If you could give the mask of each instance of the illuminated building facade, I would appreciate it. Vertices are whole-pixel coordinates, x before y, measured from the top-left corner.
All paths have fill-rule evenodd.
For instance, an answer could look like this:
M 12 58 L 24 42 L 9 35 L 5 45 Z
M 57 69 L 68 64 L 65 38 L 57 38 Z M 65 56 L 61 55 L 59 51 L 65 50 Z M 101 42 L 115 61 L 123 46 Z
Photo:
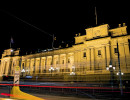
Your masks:
M 71 47 L 61 48 L 52 50 L 48 50 L 40 53 L 19 56 L 19 50 L 15 50 L 11 49 L 5 50 L 3 54 L 2 55 L 0 69 L 0 77 L 4 76 L 2 75 L 9 76 L 7 75 L 12 76 L 14 75 L 14 66 L 20 66 L 21 70 L 21 77 L 23 77 L 27 75 L 34 76 L 38 76 L 42 78 L 50 76 L 56 79 L 56 77 L 62 77 L 60 81 L 72 81 L 70 80 L 77 81 L 105 81 L 110 80 L 110 72 L 109 68 L 110 62 L 112 62 L 112 66 L 114 66 L 113 72 L 115 76 L 113 80 L 118 79 L 116 73 L 117 75 L 120 69 L 122 73 L 124 81 L 125 80 L 129 80 L 130 78 L 130 61 L 129 63 L 130 57 L 130 45 L 129 47 L 130 41 L 130 36 L 127 32 L 127 27 L 124 22 L 123 25 L 119 24 L 119 27 L 112 29 L 110 29 L 108 24 L 106 24 L 95 27 L 85 29 L 86 31 L 86 35 L 76 34 L 75 39 L 75 44 Z

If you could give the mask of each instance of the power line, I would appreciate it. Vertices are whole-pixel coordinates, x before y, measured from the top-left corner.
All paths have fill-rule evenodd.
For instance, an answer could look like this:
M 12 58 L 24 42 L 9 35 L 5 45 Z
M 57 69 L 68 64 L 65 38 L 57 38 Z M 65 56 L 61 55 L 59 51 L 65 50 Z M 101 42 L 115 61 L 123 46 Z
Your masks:
M 0 10 L 3 12 L 15 18 L 28 25 L 44 33 L 45 34 L 50 36 L 53 37 L 53 35 L 49 34 L 49 33 L 35 26 L 24 20 L 18 17 L 13 14 L 3 10 Z
M 95 6 L 95 12 L 96 22 L 96 26 L 97 24 L 97 11 Z

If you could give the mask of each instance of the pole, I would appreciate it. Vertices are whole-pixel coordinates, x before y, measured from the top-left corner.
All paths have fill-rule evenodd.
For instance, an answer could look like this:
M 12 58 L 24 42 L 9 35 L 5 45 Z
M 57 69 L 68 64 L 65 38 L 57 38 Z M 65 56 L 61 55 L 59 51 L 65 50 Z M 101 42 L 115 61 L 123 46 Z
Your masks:
M 121 87 L 123 87 L 121 75 L 121 71 L 120 64 L 120 60 L 119 56 L 121 56 L 119 54 L 118 43 L 117 41 L 117 46 L 118 54 L 118 58 L 119 70 L 119 74 L 120 86 L 121 95 L 123 95 L 123 88 Z
M 54 33 L 52 37 L 53 38 L 52 43 L 52 49 L 54 49 Z
M 96 26 L 97 24 L 97 11 L 95 6 L 95 10 L 96 22 Z

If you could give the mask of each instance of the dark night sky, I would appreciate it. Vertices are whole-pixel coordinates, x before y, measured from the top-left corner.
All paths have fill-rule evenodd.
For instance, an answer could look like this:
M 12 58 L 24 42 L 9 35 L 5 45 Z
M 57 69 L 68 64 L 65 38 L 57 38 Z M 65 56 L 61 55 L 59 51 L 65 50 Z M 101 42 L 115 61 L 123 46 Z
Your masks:
M 26 52 L 34 51 L 38 49 L 44 49 L 49 48 L 51 47 L 52 37 L 36 29 L 17 19 L 18 18 L 19 18 L 33 25 L 50 34 L 54 34 L 57 38 L 57 39 L 55 43 L 55 47 L 56 47 L 61 44 L 62 39 L 66 43 L 72 44 L 74 42 L 74 38 L 75 34 L 80 32 L 81 34 L 85 34 L 85 28 L 94 27 L 95 25 L 95 6 L 97 7 L 98 23 L 98 25 L 105 24 L 109 24 L 111 29 L 112 28 L 118 27 L 118 24 L 126 23 L 127 27 L 128 25 L 128 14 L 129 12 L 127 4 L 129 4 L 127 0 L 102 0 L 104 1 L 98 0 L 87 0 L 83 2 L 81 0 L 71 1 L 59 1 L 57 0 L 45 2 L 42 0 L 42 2 L 38 1 L 38 0 L 34 2 L 30 0 L 30 2 L 24 2 L 23 0 L 15 2 L 9 1 L 11 2 L 4 0 L 7 2 L 3 3 L 0 3 L 0 37 L 1 35 L 0 42 L 0 53 L 2 53 L 4 49 L 8 49 L 10 46 L 10 39 L 12 35 L 14 42 L 13 48 L 21 48 L 22 51 L 28 51 Z M 17 18 L 13 17 L 16 16 Z

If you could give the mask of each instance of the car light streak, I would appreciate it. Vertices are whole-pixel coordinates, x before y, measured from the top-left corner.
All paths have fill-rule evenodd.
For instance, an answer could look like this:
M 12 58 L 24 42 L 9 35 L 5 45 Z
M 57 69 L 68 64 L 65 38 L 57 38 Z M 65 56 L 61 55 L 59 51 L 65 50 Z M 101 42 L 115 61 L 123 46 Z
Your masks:
M 33 85 L 16 85 L 19 86 L 32 87 L 39 87 L 52 88 L 66 88 L 79 89 L 120 89 L 118 88 L 105 87 L 73 87 L 59 86 L 47 86 Z M 0 85 L 13 86 L 15 85 L 13 84 L 0 84 Z

